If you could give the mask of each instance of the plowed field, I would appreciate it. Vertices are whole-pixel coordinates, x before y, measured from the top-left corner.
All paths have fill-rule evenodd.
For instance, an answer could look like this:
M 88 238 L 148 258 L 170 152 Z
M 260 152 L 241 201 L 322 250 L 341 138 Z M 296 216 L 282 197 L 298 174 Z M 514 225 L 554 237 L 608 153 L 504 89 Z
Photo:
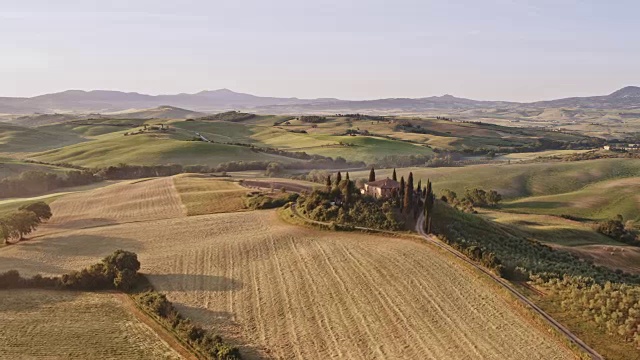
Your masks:
M 83 267 L 118 248 L 137 251 L 145 271 L 157 289 L 168 294 L 184 314 L 207 326 L 216 327 L 222 335 L 238 344 L 247 357 L 318 359 L 336 358 L 369 359 L 572 359 L 572 354 L 542 329 L 532 324 L 480 275 L 437 249 L 416 241 L 357 233 L 341 233 L 313 230 L 282 223 L 272 210 L 167 219 L 72 230 L 39 238 L 0 250 L 0 271 L 14 268 L 27 273 L 58 273 Z M 149 208 L 154 208 L 153 202 L 147 202 Z M 168 205 L 174 211 L 180 207 Z

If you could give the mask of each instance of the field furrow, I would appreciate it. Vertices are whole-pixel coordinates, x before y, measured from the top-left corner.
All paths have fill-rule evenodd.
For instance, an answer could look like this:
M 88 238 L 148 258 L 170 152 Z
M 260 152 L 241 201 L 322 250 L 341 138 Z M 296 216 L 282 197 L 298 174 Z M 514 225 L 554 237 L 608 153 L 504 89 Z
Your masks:
M 75 230 L 45 236 L 0 251 L 0 272 L 7 268 L 5 259 L 11 259 L 10 266 L 29 274 L 37 272 L 56 273 L 85 266 L 118 248 L 124 247 L 138 253 L 145 271 L 158 290 L 166 293 L 185 315 L 209 327 L 239 345 L 247 358 L 348 359 L 449 359 L 472 358 L 495 359 L 573 359 L 573 354 L 544 330 L 523 317 L 510 301 L 495 291 L 484 278 L 463 264 L 436 249 L 418 241 L 357 233 L 338 233 L 298 227 L 280 222 L 273 210 L 209 215 L 123 224 Z

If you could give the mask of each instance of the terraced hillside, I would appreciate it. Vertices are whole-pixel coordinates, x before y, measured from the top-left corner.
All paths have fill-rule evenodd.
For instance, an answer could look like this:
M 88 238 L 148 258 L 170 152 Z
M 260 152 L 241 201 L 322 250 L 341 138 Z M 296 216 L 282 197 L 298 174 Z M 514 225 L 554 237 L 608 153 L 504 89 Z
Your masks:
M 274 211 L 239 212 L 143 221 L 145 213 L 155 214 L 162 202 L 127 203 L 133 195 L 119 184 L 101 191 L 112 191 L 109 197 L 96 197 L 92 204 L 97 209 L 106 208 L 105 214 L 89 213 L 82 199 L 69 197 L 58 209 L 58 213 L 77 220 L 54 233 L 41 232 L 35 239 L 0 249 L 0 272 L 14 267 L 27 274 L 42 273 L 57 274 L 85 266 L 120 247 L 138 252 L 144 271 L 156 287 L 170 297 L 186 315 L 207 326 L 216 327 L 238 344 L 247 357 L 316 359 L 337 358 L 372 359 L 402 358 L 445 359 L 470 358 L 503 359 L 570 359 L 574 356 L 543 329 L 533 324 L 502 294 L 490 286 L 482 276 L 436 249 L 415 240 L 354 233 L 337 234 L 289 225 L 279 220 Z M 115 224 L 81 229 L 77 227 L 91 222 L 93 217 L 115 219 Z M 170 214 L 175 208 L 174 191 L 159 191 Z M 114 218 L 110 211 L 129 207 L 136 212 L 130 217 Z M 162 188 L 163 182 L 153 185 Z

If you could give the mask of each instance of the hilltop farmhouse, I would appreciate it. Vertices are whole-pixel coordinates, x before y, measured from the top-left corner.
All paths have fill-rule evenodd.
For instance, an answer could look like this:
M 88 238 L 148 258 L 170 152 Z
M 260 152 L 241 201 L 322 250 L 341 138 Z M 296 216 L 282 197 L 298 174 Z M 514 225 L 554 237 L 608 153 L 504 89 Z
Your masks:
M 397 181 L 387 178 L 386 179 L 370 182 L 364 184 L 364 189 L 361 190 L 361 193 L 365 195 L 370 195 L 377 198 L 386 198 L 391 197 L 398 193 L 400 189 L 400 185 Z

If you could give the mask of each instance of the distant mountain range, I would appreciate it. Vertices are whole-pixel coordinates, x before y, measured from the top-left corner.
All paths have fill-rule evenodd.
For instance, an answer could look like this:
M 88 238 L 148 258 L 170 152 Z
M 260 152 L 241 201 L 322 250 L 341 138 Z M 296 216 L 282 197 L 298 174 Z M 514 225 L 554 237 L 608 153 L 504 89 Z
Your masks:
M 110 91 L 102 90 L 89 91 L 73 90 L 27 98 L 0 97 L 0 113 L 10 114 L 57 113 L 107 113 L 120 112 L 135 109 L 146 109 L 163 106 L 178 107 L 200 112 L 208 112 L 232 110 L 247 110 L 256 112 L 269 113 L 356 112 L 418 112 L 439 109 L 459 110 L 485 108 L 560 108 L 621 109 L 640 109 L 640 87 L 629 86 L 607 95 L 587 97 L 577 97 L 529 103 L 522 103 L 502 101 L 482 101 L 460 98 L 449 95 L 420 98 L 393 98 L 358 101 L 343 100 L 331 98 L 310 99 L 265 97 L 235 92 L 227 89 L 222 89 L 191 94 L 159 95 L 155 96 L 131 92 Z

